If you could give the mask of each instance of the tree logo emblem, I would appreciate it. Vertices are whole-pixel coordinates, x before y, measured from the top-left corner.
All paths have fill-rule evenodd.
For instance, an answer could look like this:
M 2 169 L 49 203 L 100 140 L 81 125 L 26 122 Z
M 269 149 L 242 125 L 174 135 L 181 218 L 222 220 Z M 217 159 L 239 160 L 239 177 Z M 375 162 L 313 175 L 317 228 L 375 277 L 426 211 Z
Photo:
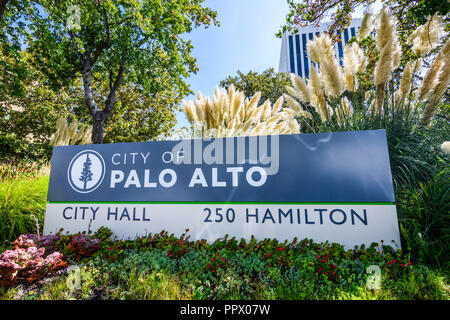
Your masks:
M 70 163 L 68 169 L 68 180 L 71 188 L 80 193 L 88 193 L 94 191 L 102 182 L 105 175 L 105 162 L 101 155 L 95 151 L 91 150 L 86 150 L 77 154 Z

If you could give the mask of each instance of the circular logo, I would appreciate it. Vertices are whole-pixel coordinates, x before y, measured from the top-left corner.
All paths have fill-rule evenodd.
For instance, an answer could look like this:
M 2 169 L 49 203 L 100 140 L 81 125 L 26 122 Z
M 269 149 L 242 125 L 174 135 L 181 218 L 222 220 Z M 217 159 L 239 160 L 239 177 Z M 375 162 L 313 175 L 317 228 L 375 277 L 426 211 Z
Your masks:
M 71 187 L 76 191 L 80 193 L 88 193 L 94 191 L 102 182 L 105 175 L 105 162 L 101 155 L 95 151 L 91 150 L 86 150 L 77 154 L 70 163 L 68 169 L 68 180 Z

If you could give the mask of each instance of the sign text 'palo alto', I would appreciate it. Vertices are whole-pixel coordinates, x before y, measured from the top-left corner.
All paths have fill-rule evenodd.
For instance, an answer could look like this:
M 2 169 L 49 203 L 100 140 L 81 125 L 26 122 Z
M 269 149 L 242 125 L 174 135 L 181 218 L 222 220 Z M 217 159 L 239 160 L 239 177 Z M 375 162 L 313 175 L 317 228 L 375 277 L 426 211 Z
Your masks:
M 70 232 L 85 231 L 91 223 L 91 230 L 107 225 L 118 237 L 131 238 L 165 230 L 179 235 L 189 227 L 191 238 L 213 240 L 227 235 L 249 239 L 253 234 L 258 240 L 268 237 L 283 240 L 311 238 L 317 241 L 338 242 L 348 247 L 382 241 L 399 247 L 398 224 L 385 134 L 384 130 L 369 131 L 207 139 L 79 146 L 54 147 L 44 233 L 53 233 L 62 228 Z

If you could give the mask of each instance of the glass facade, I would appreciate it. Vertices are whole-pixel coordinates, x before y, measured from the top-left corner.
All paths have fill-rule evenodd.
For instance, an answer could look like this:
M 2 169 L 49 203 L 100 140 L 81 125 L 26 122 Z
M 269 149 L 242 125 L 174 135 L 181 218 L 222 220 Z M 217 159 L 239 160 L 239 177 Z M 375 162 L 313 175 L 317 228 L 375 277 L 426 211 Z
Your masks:
M 348 29 L 345 29 L 344 32 L 344 40 L 346 44 L 349 40 Z
M 340 41 L 338 41 L 338 53 L 339 61 L 340 65 L 342 65 L 343 55 L 343 48 L 341 32 L 339 29 L 337 32 L 338 37 Z
M 289 45 L 290 67 L 291 73 L 295 73 L 295 67 L 294 54 L 293 41 L 293 37 L 291 34 L 289 37 Z
M 320 36 L 321 33 L 327 31 L 327 27 L 319 27 L 317 28 L 309 28 L 302 33 L 301 28 L 297 34 L 288 34 L 285 41 L 286 41 L 282 46 L 285 58 L 280 58 L 280 65 L 283 63 L 282 71 L 287 72 L 295 73 L 301 77 L 309 78 L 309 70 L 311 65 L 320 68 L 320 64 L 317 64 L 310 60 L 308 56 L 307 47 L 308 41 L 313 40 L 315 36 Z M 354 20 L 349 27 L 341 30 L 337 30 L 336 33 L 338 40 L 334 44 L 335 56 L 341 66 L 343 65 L 343 53 L 344 45 L 353 38 L 357 36 L 356 34 L 359 28 L 358 20 Z
M 300 44 L 300 37 L 297 33 L 295 36 L 296 51 L 297 65 L 297 74 L 301 77 L 303 76 L 302 73 L 301 53 Z
M 307 52 L 307 47 L 306 34 L 302 34 L 302 43 L 303 47 L 304 65 L 305 75 L 303 75 L 307 78 L 309 78 L 309 68 Z

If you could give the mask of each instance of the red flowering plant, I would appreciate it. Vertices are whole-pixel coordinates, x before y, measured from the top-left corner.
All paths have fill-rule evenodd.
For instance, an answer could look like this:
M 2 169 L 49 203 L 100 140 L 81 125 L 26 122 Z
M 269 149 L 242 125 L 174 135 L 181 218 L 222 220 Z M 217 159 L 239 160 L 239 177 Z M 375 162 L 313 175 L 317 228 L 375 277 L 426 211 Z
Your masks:
M 206 264 L 206 270 L 211 273 L 213 274 L 217 274 L 218 273 L 220 269 L 226 269 L 229 265 L 229 263 L 226 258 L 219 254 L 220 253 L 215 253 Z
M 119 261 L 123 258 L 124 254 L 124 249 L 118 244 L 112 243 L 112 245 L 111 246 L 107 246 L 105 250 L 103 251 L 103 255 L 105 259 L 112 263 Z
M 11 161 L 13 162 L 8 162 L 0 164 L 0 181 L 5 180 L 34 180 L 34 179 L 38 180 L 40 175 L 41 168 L 47 164 L 43 163 L 39 163 L 33 162 L 34 163 L 22 162 L 17 162 Z
M 411 270 L 413 265 L 409 259 L 409 258 L 403 256 L 399 254 L 397 254 L 393 256 L 389 255 L 386 255 L 386 261 L 382 264 L 381 268 L 389 273 L 389 277 L 392 279 L 400 277 L 403 274 Z
M 263 251 L 263 257 L 266 261 L 269 267 L 278 267 L 283 270 L 289 269 L 293 266 L 290 259 L 291 253 L 289 246 L 283 244 L 275 243 L 267 243 L 263 248 L 262 253 Z
M 314 260 L 311 264 L 314 268 L 315 273 L 320 277 L 326 279 L 333 280 L 331 281 L 337 282 L 339 278 L 339 276 L 337 272 L 337 267 L 330 258 L 328 254 L 327 253 L 322 251 L 321 253 L 316 255 Z
M 167 255 L 171 260 L 175 260 L 179 258 L 184 257 L 184 255 L 190 251 L 190 247 L 189 236 L 186 237 L 186 235 L 189 230 L 190 229 L 186 229 L 184 233 L 178 239 L 171 236 L 167 241 L 168 251 Z
M 187 253 L 189 252 L 189 242 L 185 240 L 180 239 L 176 239 L 178 240 L 169 241 L 169 245 L 168 247 L 169 249 L 167 255 L 172 259 L 170 260 L 175 260 L 182 257 Z

